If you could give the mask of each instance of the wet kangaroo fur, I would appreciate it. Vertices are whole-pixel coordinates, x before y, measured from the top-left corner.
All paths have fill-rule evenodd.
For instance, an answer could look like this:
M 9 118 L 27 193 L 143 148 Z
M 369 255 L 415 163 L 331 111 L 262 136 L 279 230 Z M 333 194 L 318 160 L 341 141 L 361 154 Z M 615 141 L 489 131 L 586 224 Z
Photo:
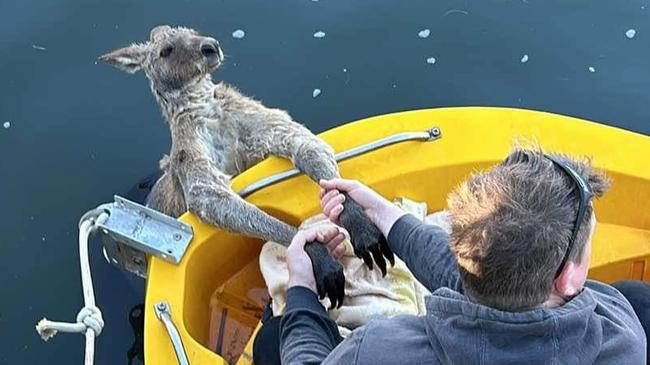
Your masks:
M 207 223 L 238 233 L 288 245 L 297 231 L 294 227 L 272 217 L 241 198 L 231 188 L 229 179 L 271 155 L 287 158 L 299 169 L 315 181 L 340 177 L 332 148 L 302 125 L 296 122 L 283 110 L 268 108 L 259 102 L 243 95 L 234 88 L 223 83 L 213 83 L 211 75 L 222 63 L 224 56 L 217 39 L 200 35 L 196 30 L 182 27 L 158 26 L 151 31 L 149 41 L 119 49 L 100 57 L 101 61 L 129 73 L 141 70 L 146 74 L 152 91 L 170 128 L 172 142 L 170 154 L 161 158 L 160 165 L 164 173 L 154 186 L 147 201 L 148 206 L 176 218 L 188 210 Z M 362 208 L 350 199 L 346 199 L 340 221 L 350 234 L 356 254 L 372 269 L 373 263 L 372 256 L 384 274 L 386 270 L 384 255 L 393 263 L 393 257 L 382 234 L 366 217 Z M 341 305 L 344 293 L 344 280 L 342 266 L 330 256 L 325 247 L 317 243 L 308 243 L 305 248 L 313 263 L 319 295 L 329 297 L 333 306 Z

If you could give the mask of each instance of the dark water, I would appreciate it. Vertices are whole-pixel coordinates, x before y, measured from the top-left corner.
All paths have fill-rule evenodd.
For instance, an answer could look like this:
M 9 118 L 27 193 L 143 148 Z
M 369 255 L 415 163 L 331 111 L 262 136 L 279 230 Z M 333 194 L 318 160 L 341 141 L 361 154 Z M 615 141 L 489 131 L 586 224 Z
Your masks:
M 133 1 L 68 0 L 0 1 L 0 235 L 0 364 L 77 364 L 82 362 L 83 336 L 61 335 L 44 345 L 32 327 L 44 315 L 51 319 L 72 320 L 82 304 L 76 243 L 76 224 L 81 213 L 129 189 L 139 178 L 155 169 L 160 155 L 169 149 L 169 133 L 142 75 L 127 75 L 95 62 L 98 55 L 131 42 L 145 40 L 151 27 L 163 23 L 188 25 L 220 39 L 229 59 L 215 75 L 270 105 L 284 108 L 316 132 L 365 116 L 417 108 L 466 105 L 489 105 L 531 108 L 576 116 L 650 134 L 648 107 L 650 103 L 650 9 L 646 1 L 521 1 L 343 0 Z M 128 309 L 143 301 L 143 283 L 107 265 L 96 248 L 92 260 L 98 302 L 108 323 L 98 342 L 96 364 L 124 364 L 133 335 L 126 319 Z M 240 28 L 246 31 L 245 39 L 232 39 L 231 32 Z M 430 28 L 430 38 L 418 38 L 419 30 Z M 625 38 L 627 29 L 637 30 L 634 39 Z M 312 37 L 319 29 L 327 34 L 322 40 Z M 316 99 L 311 94 L 316 87 L 323 91 Z M 525 64 L 520 61 L 525 53 L 530 57 Z M 12 125 L 7 129 L 1 127 L 6 120 Z M 433 66 L 425 60 L 435 56 Z

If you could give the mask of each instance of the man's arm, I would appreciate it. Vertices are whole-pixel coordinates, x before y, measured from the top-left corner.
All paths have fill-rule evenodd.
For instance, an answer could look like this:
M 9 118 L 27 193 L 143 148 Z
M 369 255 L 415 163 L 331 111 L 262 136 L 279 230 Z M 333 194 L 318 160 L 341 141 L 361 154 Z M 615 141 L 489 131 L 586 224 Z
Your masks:
M 288 289 L 287 294 L 287 306 L 280 325 L 280 336 L 281 360 L 282 364 L 321 364 L 329 354 L 342 340 L 335 322 L 329 318 L 325 310 L 318 300 L 316 294 L 311 290 L 302 286 L 295 286 Z
M 321 242 L 335 258 L 339 258 L 345 251 L 345 247 L 342 243 L 345 236 L 335 227 L 330 226 L 300 231 L 296 234 L 287 250 L 287 263 L 289 274 L 286 311 L 280 323 L 280 352 L 282 364 L 320 364 L 341 340 L 336 324 L 329 317 L 317 298 L 317 288 L 312 263 L 305 251 L 305 245 L 309 242 Z
M 403 260 L 419 282 L 423 284 L 430 292 L 442 287 L 448 287 L 459 292 L 463 292 L 456 261 L 448 245 L 448 235 L 442 228 L 424 223 L 411 214 L 403 214 L 390 228 L 387 237 L 389 246 L 398 257 Z

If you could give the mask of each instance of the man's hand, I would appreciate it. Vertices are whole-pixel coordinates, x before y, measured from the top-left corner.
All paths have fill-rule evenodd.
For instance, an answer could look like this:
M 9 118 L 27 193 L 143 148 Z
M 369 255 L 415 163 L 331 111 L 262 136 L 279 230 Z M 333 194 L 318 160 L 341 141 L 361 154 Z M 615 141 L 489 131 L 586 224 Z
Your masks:
M 318 295 L 318 291 L 311 259 L 305 251 L 305 243 L 317 241 L 325 246 L 330 254 L 336 259 L 340 258 L 345 252 L 345 247 L 342 243 L 345 237 L 337 227 L 318 227 L 300 231 L 296 234 L 287 250 L 287 264 L 289 272 L 289 278 L 288 287 L 301 286 L 308 288 Z
M 339 223 L 339 217 L 343 211 L 343 203 L 346 197 L 340 192 L 344 192 L 359 205 L 363 208 L 365 213 L 368 217 L 379 229 L 383 234 L 387 237 L 391 227 L 398 219 L 406 213 L 389 201 L 370 188 L 357 181 L 342 179 L 320 180 L 321 191 L 320 189 L 321 205 L 323 212 L 332 222 Z

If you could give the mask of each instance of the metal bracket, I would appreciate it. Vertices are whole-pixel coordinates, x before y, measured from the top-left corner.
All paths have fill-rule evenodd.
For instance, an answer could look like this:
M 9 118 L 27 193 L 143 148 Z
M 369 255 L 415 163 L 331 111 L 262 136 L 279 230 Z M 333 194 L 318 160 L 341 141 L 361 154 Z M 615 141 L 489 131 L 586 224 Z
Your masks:
M 179 333 L 171 317 L 170 305 L 165 301 L 160 301 L 154 305 L 154 310 L 157 318 L 162 321 L 166 329 L 180 365 L 190 365 Z
M 143 278 L 147 278 L 147 254 L 154 256 L 174 264 L 179 264 L 193 237 L 193 232 L 191 226 L 161 213 L 118 196 L 114 196 L 115 202 L 101 205 L 97 208 L 108 213 L 110 217 L 98 227 L 104 234 L 103 242 L 105 254 L 109 262 Z

